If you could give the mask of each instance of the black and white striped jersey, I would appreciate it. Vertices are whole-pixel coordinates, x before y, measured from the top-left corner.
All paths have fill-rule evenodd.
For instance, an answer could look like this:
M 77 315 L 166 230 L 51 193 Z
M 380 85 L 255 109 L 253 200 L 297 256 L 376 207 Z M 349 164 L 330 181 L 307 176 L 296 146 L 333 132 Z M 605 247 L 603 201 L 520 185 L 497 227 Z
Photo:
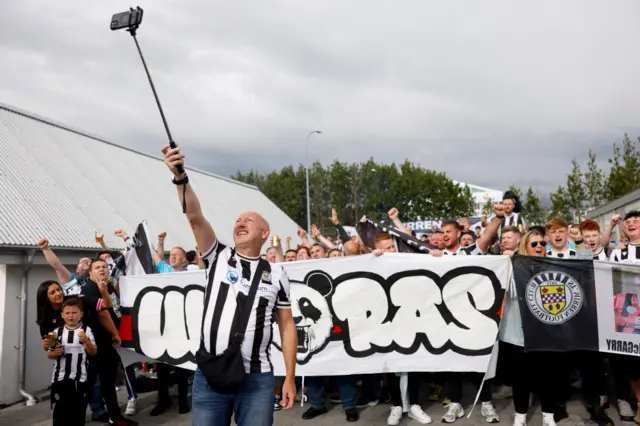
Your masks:
M 88 356 L 83 345 L 80 341 L 78 333 L 82 328 L 82 325 L 74 329 L 69 329 L 65 324 L 55 330 L 57 345 L 63 345 L 62 355 L 54 361 L 54 367 L 52 377 L 52 382 L 57 382 L 65 380 L 73 380 L 81 382 L 86 382 L 87 376 Z M 91 330 L 88 326 L 84 331 L 88 339 L 95 345 L 95 340 Z
M 518 228 L 521 224 L 522 228 L 526 227 L 524 220 L 521 215 L 522 214 L 516 213 L 512 213 L 512 215 L 510 216 L 505 216 L 504 220 L 500 226 L 499 229 L 500 235 L 502 230 L 505 227 L 512 226 Z
M 553 248 L 552 249 L 547 251 L 546 255 L 549 257 L 557 258 L 562 259 L 576 259 L 577 255 L 577 251 L 567 246 L 564 251 L 558 251 Z
M 615 262 L 629 263 L 633 263 L 640 264 L 640 244 L 628 244 L 625 248 L 615 249 L 611 252 L 610 261 Z
M 205 295 L 202 331 L 202 340 L 205 350 L 213 354 L 220 354 L 227 348 L 232 337 L 231 330 L 239 320 L 239 314 L 235 308 L 242 305 L 248 293 L 260 258 L 248 258 L 241 255 L 232 248 L 216 241 L 201 257 L 206 265 L 207 283 Z M 272 325 L 275 320 L 275 309 L 291 309 L 289 278 L 279 264 L 269 264 L 270 270 L 263 271 L 241 347 L 246 373 L 263 373 L 273 371 L 270 359 L 270 348 L 272 340 Z
M 467 247 L 458 246 L 458 249 L 455 251 L 451 251 L 445 248 L 443 251 L 443 255 L 451 256 L 464 255 L 483 255 L 483 253 L 478 247 L 476 242 Z
M 598 253 L 594 253 L 593 258 L 594 260 L 605 261 L 609 260 L 610 254 L 609 250 L 607 248 L 601 247 L 600 251 Z

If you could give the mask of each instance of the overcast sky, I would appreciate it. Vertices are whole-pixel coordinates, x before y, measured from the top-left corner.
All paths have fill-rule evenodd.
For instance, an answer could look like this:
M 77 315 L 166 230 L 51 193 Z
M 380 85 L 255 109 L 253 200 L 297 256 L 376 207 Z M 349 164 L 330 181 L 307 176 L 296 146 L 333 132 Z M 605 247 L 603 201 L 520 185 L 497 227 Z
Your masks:
M 325 133 L 311 139 L 310 156 L 329 164 L 334 159 L 357 162 L 371 157 L 386 162 L 410 159 L 422 166 L 446 172 L 451 178 L 498 189 L 511 182 L 546 192 L 563 182 L 573 156 L 584 159 L 589 148 L 608 157 L 612 143 L 626 132 L 640 137 L 640 24 L 640 4 L 637 0 L 595 1 L 393 1 L 268 1 L 156 0 L 139 2 L 146 12 L 138 37 L 150 67 L 174 135 L 192 165 L 224 176 L 254 167 L 264 171 L 305 160 L 304 138 L 310 130 L 320 129 Z M 125 32 L 109 31 L 110 16 L 135 4 L 119 0 L 24 0 L 4 2 L 0 19 L 0 101 L 94 133 L 116 143 L 154 154 L 165 141 L 163 128 L 131 37 Z

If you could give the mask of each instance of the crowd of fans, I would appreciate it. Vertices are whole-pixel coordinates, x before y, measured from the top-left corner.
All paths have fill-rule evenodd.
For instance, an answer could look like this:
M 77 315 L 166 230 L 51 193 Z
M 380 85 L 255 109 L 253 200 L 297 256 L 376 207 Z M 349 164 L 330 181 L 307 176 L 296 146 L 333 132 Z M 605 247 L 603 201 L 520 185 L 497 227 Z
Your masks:
M 131 426 L 136 423 L 121 414 L 117 400 L 115 380 L 119 369 L 124 376 L 128 393 L 128 402 L 124 415 L 136 414 L 136 367 L 123 365 L 115 348 L 121 343 L 118 331 L 121 316 L 116 254 L 106 246 L 102 235 L 96 233 L 96 240 L 104 249 L 94 258 L 79 259 L 75 272 L 69 271 L 50 248 L 45 238 L 38 245 L 59 279 L 41 283 L 37 293 L 38 313 L 37 320 L 43 340 L 43 348 L 54 363 L 52 378 L 52 404 L 55 403 L 53 424 L 83 424 L 86 404 L 90 405 L 93 420 Z M 640 358 L 599 353 L 525 353 L 518 305 L 506 297 L 500 332 L 500 351 L 497 376 L 490 385 L 483 386 L 480 395 L 480 412 L 489 424 L 501 421 L 491 400 L 513 397 L 515 412 L 514 426 L 525 426 L 527 412 L 535 394 L 541 403 L 544 426 L 553 426 L 568 415 L 565 406 L 575 369 L 582 379 L 582 392 L 592 419 L 601 424 L 614 424 L 604 409 L 611 405 L 607 396 L 605 366 L 609 365 L 616 392 L 616 405 L 621 420 L 640 422 L 640 412 L 634 407 L 640 396 Z M 388 211 L 388 222 L 429 246 L 433 257 L 467 255 L 545 256 L 567 259 L 588 259 L 640 263 L 640 211 L 629 212 L 624 217 L 614 216 L 606 230 L 601 230 L 597 222 L 588 219 L 571 225 L 560 219 L 552 219 L 544 226 L 526 226 L 519 213 L 519 200 L 512 193 L 506 193 L 503 202 L 494 206 L 495 217 L 473 227 L 467 218 L 443 221 L 440 228 L 422 236 L 403 226 L 396 208 Z M 348 423 L 359 420 L 358 409 L 390 402 L 389 425 L 398 425 L 404 416 L 397 374 L 375 374 L 362 376 L 341 376 L 328 381 L 320 377 L 307 378 L 305 394 L 309 397 L 309 407 L 302 415 L 302 419 L 313 419 L 326 413 L 325 389 L 333 402 L 342 404 Z M 298 229 L 298 244 L 288 237 L 282 241 L 275 235 L 262 257 L 272 264 L 372 254 L 378 256 L 397 251 L 397 244 L 391 234 L 377 233 L 373 246 L 368 246 L 359 235 L 349 236 L 333 208 L 331 220 L 336 232 L 324 234 L 313 224 L 310 237 L 304 229 Z M 461 402 L 463 379 L 480 387 L 482 374 L 443 373 L 431 374 L 408 372 L 409 417 L 424 425 L 432 421 L 419 404 L 419 391 L 422 380 L 430 384 L 429 400 L 443 402 L 442 423 L 453 423 L 465 415 Z M 178 409 L 181 414 L 189 412 L 188 388 L 192 372 L 159 363 L 155 366 L 158 388 L 158 400 L 150 416 L 162 415 L 173 404 L 168 390 L 173 380 L 178 384 Z M 164 233 L 159 234 L 154 258 L 156 273 L 172 273 L 205 268 L 198 249 L 187 251 L 181 247 L 172 247 L 165 262 Z M 280 410 L 280 386 L 274 388 L 274 410 Z M 617 225 L 622 225 L 620 241 L 611 241 L 611 235 Z M 129 246 L 132 241 L 122 229 L 115 232 Z

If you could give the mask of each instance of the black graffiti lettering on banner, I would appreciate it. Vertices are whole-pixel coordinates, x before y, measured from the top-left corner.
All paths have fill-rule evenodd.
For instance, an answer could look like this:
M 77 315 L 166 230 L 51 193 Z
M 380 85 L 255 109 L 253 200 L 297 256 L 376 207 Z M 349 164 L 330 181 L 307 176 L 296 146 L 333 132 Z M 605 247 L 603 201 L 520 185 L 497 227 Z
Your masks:
M 195 354 L 199 347 L 201 334 L 200 330 L 203 312 L 204 294 L 204 286 L 197 284 L 192 284 L 182 287 L 175 286 L 157 287 L 146 287 L 139 292 L 131 309 L 132 317 L 132 346 L 135 351 L 157 360 L 173 364 L 181 364 L 187 362 L 195 362 Z
M 452 269 L 441 277 L 430 270 L 414 270 L 397 273 L 385 279 L 373 273 L 358 272 L 341 276 L 335 280 L 336 289 L 330 305 L 333 313 L 342 326 L 346 336 L 370 336 L 369 342 L 360 337 L 355 341 L 344 338 L 345 351 L 352 357 L 364 357 L 377 353 L 397 352 L 406 355 L 416 353 L 421 346 L 433 354 L 441 354 L 449 350 L 463 355 L 472 356 L 490 354 L 495 342 L 495 334 L 477 331 L 492 327 L 497 331 L 499 320 L 498 312 L 504 293 L 499 280 L 492 271 L 481 267 L 471 266 Z M 369 280 L 367 291 L 373 291 L 375 296 L 363 303 L 339 296 L 352 292 L 358 280 Z M 377 283 L 379 288 L 373 289 L 372 283 Z M 371 301 L 382 301 L 375 306 Z
M 420 269 L 400 272 L 386 278 L 370 272 L 354 272 L 333 278 L 321 271 L 312 271 L 301 281 L 291 280 L 292 311 L 298 334 L 297 362 L 305 365 L 315 354 L 321 352 L 331 341 L 342 341 L 346 353 L 352 357 L 361 358 L 377 353 L 397 352 L 406 355 L 415 353 L 422 347 L 434 354 L 441 354 L 449 350 L 467 356 L 485 355 L 492 352 L 499 323 L 498 313 L 504 294 L 501 284 L 493 271 L 477 266 L 455 268 L 441 277 L 432 271 Z M 281 350 L 276 332 L 274 345 Z
M 636 355 L 640 354 L 640 346 L 638 343 L 634 343 L 629 341 L 623 341 L 611 339 L 606 339 L 607 345 L 609 351 L 614 352 L 629 354 L 636 354 Z

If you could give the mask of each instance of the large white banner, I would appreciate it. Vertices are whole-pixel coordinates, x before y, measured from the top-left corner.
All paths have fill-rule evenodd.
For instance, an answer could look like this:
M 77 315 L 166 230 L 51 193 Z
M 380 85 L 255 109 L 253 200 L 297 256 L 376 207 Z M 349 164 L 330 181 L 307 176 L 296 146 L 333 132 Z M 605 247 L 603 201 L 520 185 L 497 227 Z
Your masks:
M 599 351 L 640 356 L 640 264 L 629 264 L 602 262 L 594 262 L 594 275 L 596 286 L 599 344 Z
M 511 263 L 507 256 L 467 256 L 434 258 L 420 254 L 385 254 L 381 257 L 365 256 L 298 262 L 283 264 L 291 282 L 292 311 L 298 333 L 297 374 L 306 376 L 415 371 L 469 371 L 486 372 L 497 335 L 504 291 L 511 273 Z M 205 275 L 203 271 L 122 277 L 120 287 L 122 303 L 126 318 L 123 322 L 123 344 L 140 354 L 172 364 L 194 369 L 195 354 L 200 344 L 200 330 L 203 308 Z M 271 358 L 276 375 L 285 374 L 278 328 L 275 324 Z

